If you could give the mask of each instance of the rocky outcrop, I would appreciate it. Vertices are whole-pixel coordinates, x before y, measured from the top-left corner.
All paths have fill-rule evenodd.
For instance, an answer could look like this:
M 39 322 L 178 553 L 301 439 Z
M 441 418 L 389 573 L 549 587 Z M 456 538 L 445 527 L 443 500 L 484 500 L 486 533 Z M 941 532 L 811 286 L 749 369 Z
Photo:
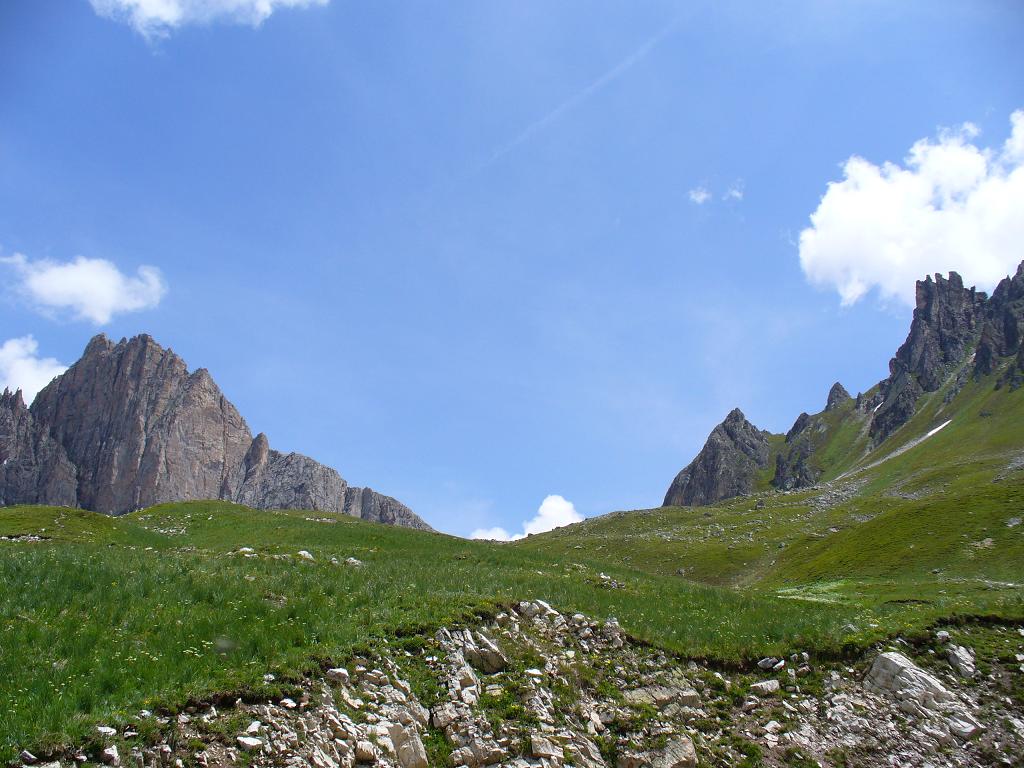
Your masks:
M 976 352 L 974 369 L 977 376 L 995 373 L 1003 358 L 1016 357 L 1004 379 L 1015 389 L 1024 381 L 1024 296 L 1024 262 L 1022 262 L 1014 276 L 1002 280 L 985 306 L 983 313 L 983 326 Z
M 298 508 L 345 513 L 374 521 L 427 529 L 427 525 L 400 502 L 367 489 L 350 487 L 335 470 L 300 454 L 274 452 L 262 432 L 254 439 L 244 419 L 223 394 L 205 368 L 190 373 L 183 359 L 145 334 L 116 344 L 101 334 L 90 341 L 81 359 L 39 393 L 29 409 L 18 394 L 5 393 L 0 403 L 0 503 L 33 503 L 75 506 L 115 515 L 157 503 L 201 499 L 227 499 L 259 508 Z
M 379 493 L 369 488 L 347 486 L 340 511 L 346 514 L 368 520 L 385 523 L 430 530 L 429 526 L 412 513 L 406 506 L 394 498 Z
M 771 484 L 782 491 L 814 486 L 821 478 L 823 471 L 815 460 L 818 449 L 828 437 L 830 429 L 834 426 L 836 417 L 843 418 L 842 411 L 849 405 L 852 412 L 855 401 L 841 383 L 837 382 L 830 389 L 824 411 L 814 416 L 802 412 L 787 434 L 784 445 L 775 457 L 776 470 Z
M 877 445 L 912 417 L 921 394 L 938 390 L 946 380 L 953 369 L 963 363 L 969 351 L 976 342 L 987 297 L 973 288 L 965 288 L 961 277 L 952 271 L 947 279 L 938 274 L 917 283 L 915 308 L 909 336 L 890 362 L 890 377 L 879 384 L 883 401 L 872 419 L 870 434 Z
M 849 393 L 840 382 L 836 382 L 832 387 L 828 395 L 825 411 L 828 412 L 836 410 L 846 403 L 853 399 Z
M 249 506 L 268 508 L 287 508 L 342 511 L 345 494 L 349 489 L 346 483 L 336 471 L 300 454 L 294 453 L 283 454 L 270 448 L 267 437 L 261 432 L 252 442 L 244 460 L 245 474 L 240 487 L 235 495 L 235 500 Z
M 776 467 L 772 485 L 778 489 L 785 490 L 813 486 L 821 477 L 821 470 L 812 463 L 815 446 L 808 432 L 817 430 L 821 423 L 814 420 L 804 412 L 786 436 L 786 445 L 776 456 Z
M 864 681 L 865 690 L 893 697 L 902 711 L 920 718 L 927 718 L 931 716 L 946 717 L 946 722 L 934 723 L 944 727 L 944 732 L 953 734 L 962 739 L 968 739 L 981 732 L 982 726 L 969 709 L 934 676 L 923 670 L 901 653 L 890 651 L 879 655 L 872 664 Z
M 36 429 L 33 416 L 25 404 L 20 391 L 13 393 L 6 390 L 0 396 L 0 506 L 33 503 L 41 498 L 50 499 L 54 504 L 74 507 L 77 503 L 77 490 L 76 471 L 61 446 L 44 431 Z
M 754 488 L 758 473 L 769 466 L 770 455 L 769 433 L 759 429 L 749 422 L 740 409 L 735 409 L 711 433 L 705 445 L 694 461 L 677 475 L 667 493 L 664 502 L 664 506 L 696 506 L 710 504 L 720 500 L 750 493 Z
M 881 401 L 872 419 L 870 433 L 875 444 L 880 443 L 912 418 L 921 395 L 939 390 L 957 369 L 979 376 L 989 375 L 1005 368 L 996 385 L 1008 384 L 1013 388 L 1019 387 L 1024 380 L 1024 261 L 1013 276 L 1002 280 L 990 298 L 973 288 L 965 288 L 959 274 L 951 272 L 947 280 L 940 275 L 917 283 L 916 306 L 909 336 L 890 363 L 890 377 L 879 384 Z M 973 366 L 969 358 L 973 352 Z

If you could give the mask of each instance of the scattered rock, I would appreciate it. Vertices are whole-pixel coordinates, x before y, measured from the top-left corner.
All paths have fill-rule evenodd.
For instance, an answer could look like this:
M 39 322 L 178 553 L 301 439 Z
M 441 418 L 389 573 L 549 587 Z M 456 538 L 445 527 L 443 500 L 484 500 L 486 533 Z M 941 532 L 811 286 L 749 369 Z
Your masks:
M 887 652 L 879 655 L 873 663 L 864 681 L 865 689 L 892 695 L 903 704 L 906 711 L 921 713 L 925 710 L 938 710 L 941 704 L 952 701 L 952 695 L 938 679 L 916 666 L 909 658 L 897 652 Z
M 254 752 L 262 750 L 264 744 L 262 740 L 248 735 L 242 735 L 237 737 L 236 742 L 241 749 L 247 752 Z
M 751 692 L 758 696 L 765 696 L 770 695 L 780 690 L 780 684 L 778 680 L 770 679 L 753 683 L 750 687 Z
M 340 668 L 332 668 L 327 670 L 325 674 L 327 679 L 345 684 L 350 683 L 350 676 L 348 670 L 342 667 Z
M 957 645 L 951 645 L 947 652 L 947 658 L 950 664 L 959 675 L 964 678 L 970 678 L 974 677 L 976 669 L 975 661 L 973 652 L 969 649 L 965 647 Z
M 560 760 L 564 758 L 564 752 L 562 748 L 545 737 L 536 734 L 531 737 L 531 753 L 533 757 L 540 758 L 555 759 Z

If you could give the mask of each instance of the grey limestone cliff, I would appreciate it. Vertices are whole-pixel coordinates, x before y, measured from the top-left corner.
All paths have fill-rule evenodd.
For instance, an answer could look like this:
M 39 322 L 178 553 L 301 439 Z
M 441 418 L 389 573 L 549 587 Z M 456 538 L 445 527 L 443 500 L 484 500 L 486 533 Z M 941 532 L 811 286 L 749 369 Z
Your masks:
M 204 368 L 190 373 L 182 359 L 144 334 L 116 344 L 102 335 L 91 339 L 81 359 L 41 391 L 28 409 L 19 394 L 4 393 L 0 403 L 0 504 L 31 503 L 77 506 L 114 515 L 168 501 L 223 498 L 259 508 L 299 508 L 351 514 L 369 520 L 425 529 L 430 527 L 401 503 L 368 489 L 353 488 L 334 470 L 300 454 L 273 451 L 263 433 L 253 438 L 245 421 Z

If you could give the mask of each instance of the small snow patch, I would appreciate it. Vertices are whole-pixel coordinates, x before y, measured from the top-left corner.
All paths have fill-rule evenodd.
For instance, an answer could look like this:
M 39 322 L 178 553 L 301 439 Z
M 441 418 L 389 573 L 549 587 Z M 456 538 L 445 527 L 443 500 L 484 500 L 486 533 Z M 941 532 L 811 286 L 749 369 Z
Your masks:
M 950 424 L 952 420 L 948 420 L 932 430 L 926 434 L 924 440 L 936 434 Z

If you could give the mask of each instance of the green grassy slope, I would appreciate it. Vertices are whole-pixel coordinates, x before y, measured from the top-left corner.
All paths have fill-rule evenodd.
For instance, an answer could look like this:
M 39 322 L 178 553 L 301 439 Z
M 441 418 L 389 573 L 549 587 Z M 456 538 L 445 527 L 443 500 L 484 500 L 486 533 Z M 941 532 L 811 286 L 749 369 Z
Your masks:
M 702 508 L 665 508 L 613 514 L 528 539 L 517 546 L 523 550 L 641 569 L 652 574 L 744 589 L 746 593 L 779 595 L 803 603 L 841 604 L 867 612 L 879 626 L 897 627 L 960 612 L 1021 617 L 1024 597 L 1024 524 L 1015 522 L 1024 516 L 1024 390 L 993 389 L 992 378 L 969 382 L 952 398 L 947 387 L 922 399 L 918 414 L 887 442 L 868 453 L 864 427 L 850 406 L 814 417 L 824 426 L 815 432 L 828 483 L 822 488 L 786 493 L 768 491 Z M 920 438 L 948 421 L 945 427 L 927 439 Z
M 34 507 L 0 509 L 0 537 L 43 536 L 43 541 L 0 541 L 0 752 L 0 762 L 10 759 L 17 748 L 87 737 L 89 723 L 121 720 L 144 707 L 183 705 L 188 698 L 226 691 L 262 691 L 268 671 L 284 680 L 328 658 L 344 659 L 357 649 L 493 609 L 496 604 L 536 598 L 596 617 L 616 616 L 636 636 L 681 653 L 733 661 L 803 647 L 839 648 L 852 611 L 826 604 L 811 610 L 787 600 L 749 595 L 612 565 L 604 569 L 624 587 L 605 589 L 598 566 L 511 547 L 374 524 L 319 513 L 257 511 L 218 501 L 161 506 L 117 519 L 80 511 Z M 364 561 L 361 568 L 343 564 L 348 556 Z M 298 550 L 309 550 L 313 562 L 297 557 Z M 256 558 L 237 552 L 251 546 Z

